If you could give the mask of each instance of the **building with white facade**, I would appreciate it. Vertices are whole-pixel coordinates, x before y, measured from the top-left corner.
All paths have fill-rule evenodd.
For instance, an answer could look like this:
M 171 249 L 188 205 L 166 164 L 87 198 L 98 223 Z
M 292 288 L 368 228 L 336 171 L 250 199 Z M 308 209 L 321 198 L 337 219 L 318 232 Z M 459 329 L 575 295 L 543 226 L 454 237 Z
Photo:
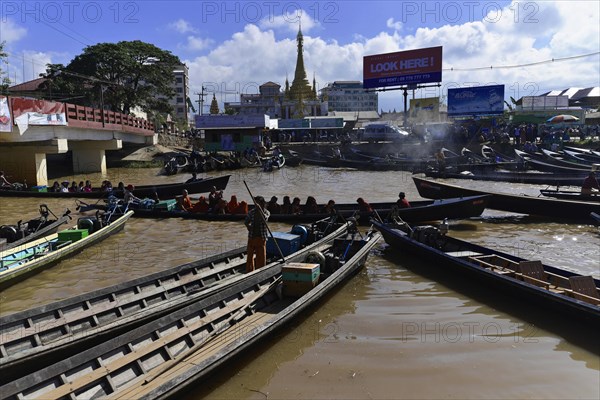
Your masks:
M 328 102 L 327 106 L 329 111 L 337 111 L 341 112 L 356 111 L 378 111 L 378 93 L 373 91 L 368 91 L 363 88 L 362 82 L 358 81 L 336 81 L 321 89 L 322 98 Z

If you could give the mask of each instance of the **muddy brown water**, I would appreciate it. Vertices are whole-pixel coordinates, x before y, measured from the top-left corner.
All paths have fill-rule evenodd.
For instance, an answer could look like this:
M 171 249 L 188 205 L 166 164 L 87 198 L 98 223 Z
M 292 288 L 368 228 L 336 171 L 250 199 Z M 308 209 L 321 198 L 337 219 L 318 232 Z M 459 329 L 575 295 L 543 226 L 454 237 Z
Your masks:
M 600 398 L 600 351 L 597 337 L 583 324 L 566 324 L 560 314 L 555 316 L 483 286 L 441 273 L 439 268 L 394 251 L 382 241 L 370 256 L 363 271 L 299 319 L 219 369 L 186 393 L 186 398 L 241 399 L 293 399 L 342 398 L 346 399 L 537 398 Z M 245 245 L 246 234 L 241 222 L 131 219 L 123 231 L 79 254 L 0 292 L 0 315 L 4 315 L 107 286 Z M 590 220 L 589 224 L 556 222 L 486 209 L 481 218 L 451 222 L 451 235 L 523 257 L 540 259 L 544 262 L 600 278 L 600 236 Z M 236 194 L 240 200 L 250 201 L 244 181 L 255 195 L 298 196 L 303 200 L 313 194 L 321 204 L 332 198 L 338 203 L 355 201 L 358 196 L 370 201 L 394 201 L 400 191 L 406 192 L 408 199 L 420 199 L 408 172 L 368 172 L 303 166 L 267 173 L 256 170 L 233 171 L 225 196 Z M 90 180 L 97 184 L 104 179 L 136 184 L 180 182 L 189 175 L 157 176 L 158 169 L 109 169 L 108 175 L 66 176 L 56 180 Z M 0 225 L 36 216 L 40 199 L 20 198 L 0 198 Z M 449 180 L 465 186 L 496 191 L 537 195 L 544 186 Z M 46 203 L 56 215 L 67 207 L 75 212 L 75 200 L 45 199 Z M 271 230 L 286 231 L 290 226 L 272 223 Z

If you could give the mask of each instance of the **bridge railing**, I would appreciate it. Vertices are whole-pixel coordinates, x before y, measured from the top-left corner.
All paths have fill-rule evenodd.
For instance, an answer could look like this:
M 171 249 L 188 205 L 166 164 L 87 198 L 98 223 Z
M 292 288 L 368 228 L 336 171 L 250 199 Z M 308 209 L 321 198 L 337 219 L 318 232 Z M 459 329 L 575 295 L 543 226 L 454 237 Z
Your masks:
M 95 129 L 120 130 L 130 133 L 146 135 L 152 135 L 155 133 L 154 128 L 154 124 L 142 118 L 106 110 L 97 109 L 73 104 L 65 103 L 68 126 Z

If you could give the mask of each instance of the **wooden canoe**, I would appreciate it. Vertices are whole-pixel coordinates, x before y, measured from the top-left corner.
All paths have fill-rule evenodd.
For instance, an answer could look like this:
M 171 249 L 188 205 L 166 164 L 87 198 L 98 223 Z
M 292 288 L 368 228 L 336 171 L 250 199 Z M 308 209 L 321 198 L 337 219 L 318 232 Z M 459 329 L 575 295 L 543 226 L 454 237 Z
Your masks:
M 0 394 L 5 400 L 32 397 L 81 399 L 85 398 L 158 399 L 173 397 L 191 384 L 202 382 L 207 374 L 301 315 L 307 308 L 313 306 L 357 272 L 364 264 L 370 251 L 380 238 L 379 232 L 371 232 L 364 235 L 354 233 L 341 235 L 331 242 L 319 246 L 319 253 L 323 260 L 319 271 L 307 256 L 290 257 L 287 264 L 282 263 L 250 273 L 248 277 L 174 312 L 59 362 L 4 385 L 0 389 Z M 305 267 L 318 281 L 309 280 L 300 286 L 294 276 L 294 271 Z
M 50 218 L 51 212 L 46 205 L 42 204 L 39 209 L 40 216 L 23 223 L 20 221 L 15 225 L 4 225 L 0 227 L 0 239 L 8 239 L 5 245 L 0 244 L 0 250 L 6 250 L 17 247 L 41 237 L 57 231 L 61 225 L 66 224 L 71 218 L 68 208 L 61 217 L 57 217 L 53 215 L 55 219 Z
M 83 230 L 80 222 L 69 229 L 61 231 L 4 251 L 0 251 L 0 288 L 8 287 L 66 258 L 71 256 L 121 230 L 134 212 L 128 210 L 126 213 L 96 229 L 86 230 L 85 236 L 77 231 Z M 74 239 L 61 240 L 69 234 Z M 82 238 L 75 238 L 78 234 Z M 85 217 L 81 219 L 91 220 Z
M 564 312 L 567 318 L 577 318 L 600 326 L 600 281 L 590 276 L 584 276 L 561 268 L 545 265 L 540 261 L 523 259 L 516 256 L 477 245 L 448 236 L 434 226 L 411 227 L 407 224 L 401 225 L 381 223 L 373 221 L 374 225 L 382 234 L 385 240 L 394 251 L 414 254 L 420 258 L 431 261 L 430 265 L 434 265 L 447 270 L 448 266 L 454 267 L 454 271 L 468 274 L 471 278 L 481 280 L 500 289 L 507 289 L 519 295 L 523 295 L 539 302 L 545 313 L 549 308 Z
M 422 197 L 436 199 L 487 194 L 492 195 L 488 203 L 488 208 L 518 213 L 549 217 L 556 219 L 577 220 L 577 221 L 588 220 L 591 212 L 600 212 L 600 205 L 592 202 L 577 201 L 548 198 L 492 192 L 470 189 L 445 183 L 438 180 L 429 180 L 413 176 L 413 180 L 419 193 Z
M 553 190 L 549 189 L 543 189 L 539 191 L 543 196 L 561 199 L 581 201 L 596 202 L 600 202 L 600 192 L 596 193 L 586 194 L 582 194 L 581 191 L 577 191 L 561 190 L 557 189 Z
M 225 190 L 231 175 L 224 175 L 217 177 L 211 177 L 202 179 L 189 183 L 176 183 L 135 186 L 134 194 L 140 198 L 154 198 L 155 191 L 159 198 L 172 198 L 182 194 L 182 190 L 187 189 L 189 194 L 196 193 L 205 193 L 210 191 L 213 186 L 216 186 L 217 190 Z M 28 190 L 16 190 L 0 189 L 0 197 L 30 197 L 53 198 L 107 198 L 109 194 L 122 198 L 124 193 L 116 188 L 110 192 L 102 191 L 98 189 L 88 192 L 40 192 Z
M 6 382 L 10 377 L 44 363 L 59 361 L 59 357 L 82 349 L 92 343 L 108 337 L 187 305 L 203 297 L 215 290 L 220 290 L 234 281 L 245 277 L 246 251 L 243 247 L 132 280 L 39 307 L 1 317 L 0 322 L 0 382 Z M 321 221 L 305 227 L 308 234 L 306 240 L 294 256 L 305 255 L 347 232 L 348 225 Z M 281 263 L 280 256 L 269 255 L 268 269 Z
M 461 219 L 480 216 L 488 203 L 488 197 L 479 195 L 467 197 L 435 200 L 410 201 L 411 207 L 398 210 L 398 216 L 408 222 L 417 222 L 450 219 Z M 134 217 L 147 218 L 175 218 L 194 219 L 214 221 L 235 221 L 244 219 L 246 214 L 230 214 L 196 213 L 177 210 L 169 211 L 162 209 L 138 209 L 134 209 Z M 375 212 L 369 213 L 360 213 L 357 203 L 336 204 L 335 208 L 338 216 L 342 219 L 353 217 L 359 218 L 359 222 L 367 224 L 370 217 L 376 217 L 387 218 L 395 203 L 370 203 Z M 269 216 L 269 221 L 276 222 L 296 223 L 316 221 L 328 215 L 321 213 L 279 214 L 273 213 Z M 250 210 L 254 206 L 249 206 Z

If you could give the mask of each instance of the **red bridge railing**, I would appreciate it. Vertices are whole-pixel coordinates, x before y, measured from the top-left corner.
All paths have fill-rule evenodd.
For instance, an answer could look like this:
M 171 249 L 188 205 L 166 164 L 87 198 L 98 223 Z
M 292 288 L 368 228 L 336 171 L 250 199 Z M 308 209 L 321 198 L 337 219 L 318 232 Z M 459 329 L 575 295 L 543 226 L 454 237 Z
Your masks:
M 155 133 L 154 128 L 154 124 L 142 118 L 139 118 L 128 115 L 107 110 L 103 110 L 65 103 L 68 126 L 95 129 L 120 130 L 130 133 L 146 135 L 152 135 Z

